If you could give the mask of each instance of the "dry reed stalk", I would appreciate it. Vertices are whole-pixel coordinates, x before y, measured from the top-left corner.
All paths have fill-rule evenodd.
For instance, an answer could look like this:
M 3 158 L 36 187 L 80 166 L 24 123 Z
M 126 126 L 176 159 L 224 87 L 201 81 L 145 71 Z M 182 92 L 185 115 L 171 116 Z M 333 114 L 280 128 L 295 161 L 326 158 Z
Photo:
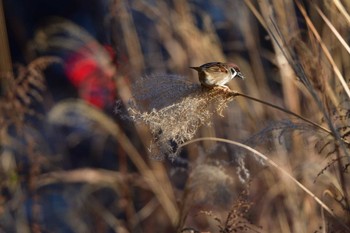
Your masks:
M 315 7 L 317 11 L 320 15 L 327 25 L 328 26 L 339 41 L 341 44 L 350 55 L 350 47 L 344 39 L 340 34 L 336 28 L 334 27 L 330 21 L 324 14 L 316 4 Z
M 331 208 L 329 207 L 311 191 L 290 174 L 283 168 L 277 164 L 272 160 L 265 155 L 258 151 L 248 146 L 238 142 L 221 138 L 203 137 L 205 138 L 197 138 L 189 141 L 181 145 L 181 147 L 186 146 L 186 145 L 200 141 L 206 140 L 210 140 L 227 143 L 230 144 L 243 148 L 251 152 L 256 156 L 257 156 L 262 159 L 275 168 L 282 174 L 284 175 L 294 183 L 307 194 L 313 198 L 327 213 L 345 229 L 350 232 L 350 228 L 343 222 L 342 221 L 340 217 L 336 216 Z
M 209 61 L 221 61 L 225 60 L 225 56 L 222 52 L 221 44 L 215 33 L 212 25 L 208 24 L 204 31 L 199 30 L 195 23 L 192 15 L 189 9 L 189 3 L 185 1 L 173 1 L 174 9 L 169 8 L 167 4 L 163 2 L 158 2 L 154 5 L 148 4 L 145 2 L 139 1 L 134 3 L 133 7 L 144 14 L 149 18 L 157 22 L 155 26 L 157 33 L 157 35 L 167 51 L 167 52 L 170 57 L 168 66 L 174 70 L 179 70 L 189 66 L 192 64 L 195 65 L 202 64 Z
M 244 20 L 242 20 L 240 28 L 244 37 L 244 42 L 249 54 L 250 64 L 243 68 L 248 72 L 251 68 L 251 73 L 248 78 L 245 82 L 249 89 L 247 90 L 249 94 L 251 94 L 259 98 L 269 99 L 273 99 L 273 95 L 269 86 L 268 85 L 268 78 L 266 74 L 265 74 L 263 62 L 262 63 L 260 52 L 261 54 L 261 49 L 259 45 L 257 40 L 258 34 L 257 25 L 251 23 L 248 12 L 242 11 L 242 17 L 244 17 Z M 262 116 L 267 113 L 263 106 L 253 103 L 253 108 L 255 109 L 257 117 L 264 117 Z M 245 102 L 244 105 L 241 105 L 242 108 L 248 108 L 252 107 Z M 237 88 L 237 91 L 241 92 L 241 88 Z
M 178 220 L 178 211 L 174 199 L 170 199 L 171 197 L 160 182 L 134 146 L 130 140 L 123 132 L 117 124 L 104 114 L 95 108 L 81 101 L 75 101 L 71 100 L 60 103 L 53 108 L 48 115 L 49 122 L 67 125 L 75 124 L 74 122 L 70 122 L 70 120 L 66 113 L 73 111 L 76 111 L 82 113 L 88 113 L 87 118 L 99 123 L 103 128 L 107 132 L 114 137 L 116 141 L 118 141 L 121 146 L 138 169 L 140 173 L 144 178 L 146 182 L 157 197 L 163 207 L 171 222 L 175 225 Z
M 133 75 L 139 76 L 142 74 L 140 73 L 145 67 L 145 62 L 142 53 L 141 45 L 140 40 L 135 29 L 135 24 L 131 15 L 129 2 L 124 0 L 114 0 L 112 4 L 112 8 L 111 12 L 112 16 L 116 18 L 121 25 L 122 35 L 118 35 L 116 36 L 124 38 L 124 42 L 126 46 L 131 67 L 133 68 L 132 71 Z
M 287 108 L 292 110 L 293 112 L 300 113 L 300 98 L 298 90 L 296 84 L 296 76 L 291 66 L 285 56 L 283 50 L 278 46 L 284 44 L 280 37 L 276 37 L 276 35 L 282 34 L 281 37 L 289 39 L 286 35 L 295 35 L 297 29 L 295 25 L 297 24 L 296 21 L 295 12 L 293 12 L 293 8 L 290 1 L 273 1 L 272 5 L 265 1 L 260 1 L 259 4 L 261 8 L 263 18 L 265 19 L 265 23 L 268 29 L 271 38 L 275 38 L 278 40 L 271 40 L 274 48 L 277 64 L 279 68 L 281 77 L 282 77 L 281 81 L 283 89 L 283 93 L 285 101 Z M 275 24 L 280 25 L 285 25 L 281 29 L 281 31 L 277 31 Z M 288 11 L 279 11 L 273 9 L 291 9 Z
M 333 2 L 337 8 L 346 20 L 349 26 L 350 24 L 350 16 L 348 12 L 347 11 L 346 7 L 344 7 L 344 6 L 340 0 L 334 0 Z
M 3 0 L 0 0 L 0 49 L 1 53 L 0 62 L 0 85 L 1 83 L 0 96 L 1 96 L 6 93 L 8 84 L 8 77 L 12 77 L 13 73 L 10 51 L 9 47 L 7 31 L 5 21 L 4 11 Z
M 322 49 L 332 68 L 344 90 L 347 95 L 347 96 L 350 100 L 350 90 L 345 80 L 345 79 L 333 59 L 332 56 L 327 47 L 322 40 L 321 36 L 320 35 L 309 17 L 306 12 L 304 8 L 300 3 L 298 0 L 295 1 L 297 6 L 301 12 L 310 30 L 315 37 Z M 338 104 L 335 104 L 335 106 L 339 106 L 339 102 Z
M 44 186 L 57 183 L 78 183 L 97 184 L 101 185 L 105 184 L 109 186 L 114 185 L 118 185 L 123 184 L 126 180 L 132 177 L 127 177 L 123 174 L 117 172 L 101 169 L 81 168 L 83 169 L 77 169 L 69 171 L 55 171 L 42 174 L 37 177 L 36 186 L 36 190 Z

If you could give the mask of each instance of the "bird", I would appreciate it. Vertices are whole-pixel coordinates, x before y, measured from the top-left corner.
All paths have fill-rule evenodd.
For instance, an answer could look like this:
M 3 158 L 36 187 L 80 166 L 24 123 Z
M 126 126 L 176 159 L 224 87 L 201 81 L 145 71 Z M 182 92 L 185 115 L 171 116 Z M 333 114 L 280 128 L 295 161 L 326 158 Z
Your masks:
M 196 70 L 198 73 L 199 80 L 202 86 L 209 88 L 219 87 L 225 90 L 229 90 L 229 87 L 225 85 L 231 80 L 236 77 L 243 79 L 245 78 L 236 64 L 232 63 L 215 62 L 211 62 L 202 65 L 198 67 L 189 67 L 192 69 Z

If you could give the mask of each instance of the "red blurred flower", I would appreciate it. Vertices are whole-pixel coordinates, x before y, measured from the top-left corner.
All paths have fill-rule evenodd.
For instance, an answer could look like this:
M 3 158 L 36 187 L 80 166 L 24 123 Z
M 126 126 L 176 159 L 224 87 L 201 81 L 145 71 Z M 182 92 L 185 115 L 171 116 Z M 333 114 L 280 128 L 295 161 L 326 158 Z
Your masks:
M 115 92 L 116 90 L 113 78 L 115 74 L 116 70 L 111 60 L 111 56 L 114 56 L 112 47 L 108 47 L 108 50 L 99 45 L 96 41 L 92 41 L 85 44 L 81 47 L 76 49 L 74 52 L 70 53 L 65 62 L 65 71 L 68 78 L 77 89 L 79 93 L 79 97 L 94 105 L 99 108 L 104 108 L 113 104 L 115 97 Z

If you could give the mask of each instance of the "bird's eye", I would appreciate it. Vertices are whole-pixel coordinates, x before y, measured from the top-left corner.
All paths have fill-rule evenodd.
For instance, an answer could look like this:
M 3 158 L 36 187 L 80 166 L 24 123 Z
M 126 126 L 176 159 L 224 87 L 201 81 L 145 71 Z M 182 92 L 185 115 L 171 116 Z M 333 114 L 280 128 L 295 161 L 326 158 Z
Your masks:
M 236 75 L 237 73 L 237 71 L 233 68 L 230 69 L 230 70 L 233 75 Z

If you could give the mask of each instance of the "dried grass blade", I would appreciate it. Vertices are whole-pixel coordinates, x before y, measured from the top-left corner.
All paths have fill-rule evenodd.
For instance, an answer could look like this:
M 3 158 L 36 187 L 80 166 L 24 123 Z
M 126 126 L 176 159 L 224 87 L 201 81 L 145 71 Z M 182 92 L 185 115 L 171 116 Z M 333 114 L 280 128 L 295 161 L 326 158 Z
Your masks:
M 194 139 L 185 143 L 181 145 L 181 147 L 195 142 L 208 140 L 226 143 L 238 146 L 239 147 L 243 148 L 251 152 L 255 155 L 259 157 L 275 168 L 284 175 L 288 177 L 290 179 L 298 186 L 310 196 L 327 212 L 342 226 L 349 231 L 350 231 L 350 229 L 346 224 L 342 222 L 338 216 L 336 216 L 334 212 L 320 199 L 306 187 L 298 181 L 290 174 L 280 166 L 272 160 L 265 155 L 258 151 L 244 144 L 234 141 L 222 138 L 208 137 L 202 137 L 204 138 L 200 138 Z
M 305 9 L 298 0 L 294 1 L 305 19 L 305 21 L 313 34 L 319 43 L 324 53 L 331 65 L 344 90 L 349 98 L 350 100 L 350 90 L 344 78 L 332 57 L 332 56 L 326 46 L 322 40 L 321 36 L 320 36 L 311 20 L 307 14 L 306 10 Z
M 350 26 L 350 16 L 346 10 L 343 5 L 340 1 L 341 0 L 334 0 L 334 3 L 342 15 L 344 16 Z
M 331 30 L 340 42 L 344 47 L 349 54 L 350 54 L 350 48 L 346 41 L 343 38 L 337 30 L 328 19 L 319 8 L 316 4 L 315 7 L 317 11 L 320 15 L 327 25 Z

